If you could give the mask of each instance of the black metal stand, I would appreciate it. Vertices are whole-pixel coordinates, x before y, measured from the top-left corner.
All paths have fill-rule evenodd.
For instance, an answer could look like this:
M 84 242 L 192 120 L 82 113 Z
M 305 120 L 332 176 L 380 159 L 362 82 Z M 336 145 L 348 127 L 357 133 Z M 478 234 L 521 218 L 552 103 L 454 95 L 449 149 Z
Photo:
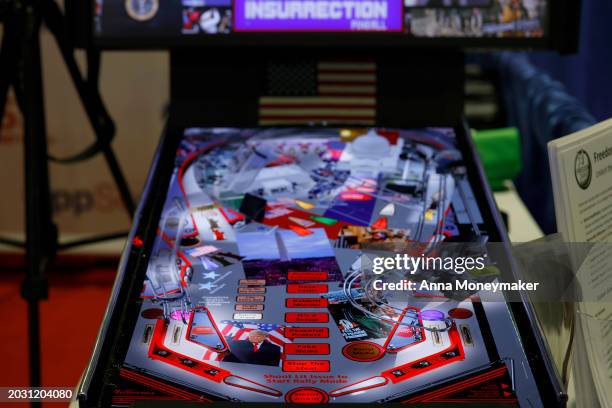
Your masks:
M 53 258 L 58 250 L 118 237 L 125 234 L 110 234 L 62 244 L 58 244 L 58 233 L 52 219 L 48 169 L 48 159 L 64 163 L 72 163 L 92 157 L 99 152 L 103 153 L 119 191 L 126 210 L 132 216 L 135 206 L 128 187 L 110 144 L 115 131 L 114 124 L 105 109 L 97 88 L 99 65 L 99 53 L 94 50 L 88 51 L 88 77 L 84 80 L 74 57 L 74 49 L 64 31 L 64 16 L 54 0 L 28 0 L 0 1 L 0 10 L 3 26 L 2 47 L 0 51 L 0 118 L 3 117 L 8 90 L 12 85 L 24 120 L 24 148 L 26 219 L 26 243 L 0 238 L 0 242 L 26 248 L 26 277 L 22 286 L 22 296 L 28 302 L 30 386 L 36 387 L 41 385 L 40 362 L 39 301 L 48 297 L 48 283 L 44 272 L 48 261 Z M 41 66 L 40 29 L 43 21 L 55 37 L 96 136 L 96 142 L 80 154 L 70 158 L 56 159 L 48 156 Z M 36 401 L 31 406 L 40 406 Z

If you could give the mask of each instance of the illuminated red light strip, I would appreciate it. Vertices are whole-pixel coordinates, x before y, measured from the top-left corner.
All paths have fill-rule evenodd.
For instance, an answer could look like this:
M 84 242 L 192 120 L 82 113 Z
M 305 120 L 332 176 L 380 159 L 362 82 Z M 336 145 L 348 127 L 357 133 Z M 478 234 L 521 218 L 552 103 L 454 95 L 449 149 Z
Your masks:
M 502 377 L 506 372 L 506 367 L 503 366 L 491 371 L 483 373 L 474 377 L 463 380 L 455 384 L 415 397 L 402 401 L 402 403 L 408 404 L 421 402 L 432 401 L 437 398 L 441 398 L 445 396 L 488 381 L 491 380 Z M 485 402 L 492 402 L 507 403 L 509 400 L 489 399 Z M 451 402 L 455 401 L 460 402 L 464 402 L 466 401 L 454 400 L 444 400 L 444 402 Z
M 331 368 L 330 360 L 284 360 L 282 366 L 282 372 L 330 372 Z
M 328 300 L 325 298 L 285 298 L 285 308 L 324 308 L 328 307 Z
M 287 274 L 287 279 L 290 280 L 313 281 L 320 281 L 328 279 L 328 273 L 323 271 L 289 271 Z
M 286 292 L 292 294 L 320 294 L 328 292 L 328 284 L 303 284 L 289 283 L 286 287 Z
M 206 402 L 213 402 L 199 394 L 192 393 L 175 387 L 160 381 L 124 368 L 120 369 L 120 376 L 127 379 L 171 395 L 169 397 L 157 396 L 153 397 L 156 399 L 175 399 L 179 397 L 186 400 L 192 400 Z M 151 399 L 151 396 L 115 396 L 112 400 L 131 399 Z
M 308 338 L 329 338 L 329 328 L 325 327 L 287 327 L 286 326 L 284 336 L 291 339 Z

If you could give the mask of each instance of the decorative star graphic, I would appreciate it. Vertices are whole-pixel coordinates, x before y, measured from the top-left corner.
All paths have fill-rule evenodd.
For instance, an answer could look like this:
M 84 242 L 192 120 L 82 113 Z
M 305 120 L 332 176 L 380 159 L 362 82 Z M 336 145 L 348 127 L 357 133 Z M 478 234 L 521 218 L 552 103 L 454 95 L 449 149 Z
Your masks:
M 210 272 L 204 273 L 203 274 L 203 278 L 206 279 L 215 279 L 220 275 L 213 271 Z
M 215 285 L 211 282 L 206 282 L 208 283 L 198 284 L 199 289 L 202 290 L 206 290 L 210 291 L 211 290 L 218 285 Z

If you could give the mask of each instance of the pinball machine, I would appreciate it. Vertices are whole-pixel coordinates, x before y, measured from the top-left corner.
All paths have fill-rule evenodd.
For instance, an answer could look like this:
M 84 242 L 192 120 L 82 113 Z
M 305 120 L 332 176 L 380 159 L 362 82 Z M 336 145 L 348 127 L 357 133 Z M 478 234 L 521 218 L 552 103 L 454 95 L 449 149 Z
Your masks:
M 171 97 L 168 121 L 148 177 L 96 345 L 78 392 L 79 406 L 173 405 L 192 402 L 256 404 L 392 403 L 461 405 L 564 406 L 567 399 L 529 301 L 483 301 L 474 291 L 462 297 L 445 291 L 376 289 L 364 261 L 371 252 L 421 245 L 427 248 L 445 243 L 497 243 L 507 248 L 508 240 L 463 117 L 464 51 L 471 48 L 553 49 L 568 52 L 576 45 L 570 2 L 477 0 L 186 0 L 171 2 L 152 0 L 97 0 L 84 12 L 72 4 L 95 45 L 107 48 L 168 48 L 171 53 Z M 517 273 L 510 268 L 498 268 L 495 276 L 474 279 L 496 279 Z

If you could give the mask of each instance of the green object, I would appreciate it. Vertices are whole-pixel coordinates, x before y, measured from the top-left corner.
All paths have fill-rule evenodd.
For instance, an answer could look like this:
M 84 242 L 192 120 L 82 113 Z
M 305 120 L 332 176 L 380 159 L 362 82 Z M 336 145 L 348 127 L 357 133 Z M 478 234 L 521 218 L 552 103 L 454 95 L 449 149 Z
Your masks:
M 472 130 L 472 135 L 475 145 L 484 167 L 485 172 L 492 189 L 496 191 L 505 190 L 504 183 L 507 180 L 512 180 L 516 178 L 521 170 L 521 155 L 520 136 L 517 128 L 503 128 L 501 129 L 486 130 L 480 131 Z
M 337 221 L 337 220 L 325 217 L 319 216 L 310 216 L 311 219 L 320 223 L 327 225 L 333 225 L 338 222 Z
M 243 200 L 244 195 L 233 195 L 231 196 L 225 196 L 227 197 L 221 196 L 220 198 L 220 202 L 223 207 L 233 209 L 231 210 L 239 211 L 241 205 Z
M 499 268 L 497 266 L 493 265 L 486 265 L 482 270 L 474 269 L 470 270 L 469 272 L 469 276 L 475 278 L 487 277 L 494 276 L 501 276 L 501 272 Z

